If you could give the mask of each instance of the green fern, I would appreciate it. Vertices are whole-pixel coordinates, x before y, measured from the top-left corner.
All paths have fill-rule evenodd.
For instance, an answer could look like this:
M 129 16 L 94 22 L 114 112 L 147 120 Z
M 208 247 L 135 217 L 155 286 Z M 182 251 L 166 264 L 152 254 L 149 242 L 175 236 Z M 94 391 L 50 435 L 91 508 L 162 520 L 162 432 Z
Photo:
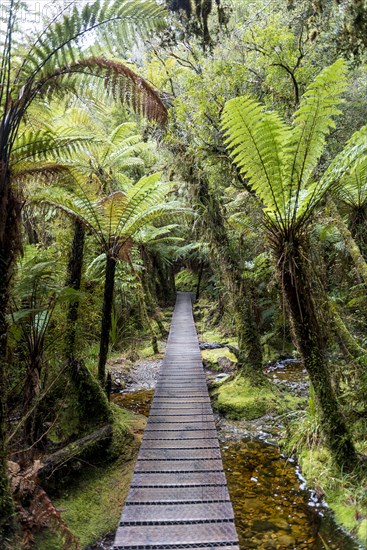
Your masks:
M 168 185 L 161 182 L 161 174 L 153 174 L 143 178 L 126 193 L 121 192 L 115 192 L 101 199 L 94 200 L 88 196 L 88 192 L 81 189 L 77 194 L 61 188 L 46 188 L 29 198 L 29 204 L 45 204 L 60 209 L 72 218 L 80 221 L 93 232 L 94 236 L 103 247 L 107 254 L 117 257 L 119 252 L 127 241 L 135 237 L 145 225 L 149 225 L 157 220 L 161 222 L 172 219 L 176 216 L 188 212 L 174 203 L 165 203 L 165 195 L 169 189 Z
M 248 97 L 235 98 L 226 103 L 222 120 L 227 145 L 235 162 L 246 177 L 263 204 L 268 223 L 276 226 L 287 233 L 292 227 L 303 225 L 331 183 L 330 179 L 312 183 L 312 173 L 321 155 L 327 134 L 334 125 L 334 117 L 340 112 L 337 106 L 341 101 L 340 97 L 346 85 L 346 70 L 344 61 L 339 60 L 319 74 L 302 98 L 299 109 L 295 114 L 293 127 L 287 126 L 276 113 L 266 112 L 260 104 Z

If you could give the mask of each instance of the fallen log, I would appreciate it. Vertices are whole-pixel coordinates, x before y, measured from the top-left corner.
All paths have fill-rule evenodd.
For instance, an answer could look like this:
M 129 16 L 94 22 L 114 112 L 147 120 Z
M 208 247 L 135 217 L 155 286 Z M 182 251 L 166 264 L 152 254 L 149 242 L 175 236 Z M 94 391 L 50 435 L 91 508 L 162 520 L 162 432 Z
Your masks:
M 90 434 L 73 442 L 52 454 L 43 460 L 41 468 L 38 471 L 38 476 L 41 480 L 48 479 L 58 470 L 72 461 L 86 458 L 91 454 L 95 454 L 96 448 L 100 449 L 108 446 L 112 438 L 113 431 L 112 426 L 109 424 L 102 427 Z

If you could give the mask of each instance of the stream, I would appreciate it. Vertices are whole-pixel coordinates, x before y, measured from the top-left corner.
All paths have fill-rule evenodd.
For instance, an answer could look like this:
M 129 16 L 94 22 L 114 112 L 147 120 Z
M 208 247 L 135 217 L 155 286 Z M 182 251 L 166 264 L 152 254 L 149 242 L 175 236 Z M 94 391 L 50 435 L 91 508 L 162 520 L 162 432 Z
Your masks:
M 270 416 L 253 421 L 230 421 L 217 416 L 218 434 L 221 444 L 222 458 L 235 515 L 241 550 L 253 549 L 264 550 L 272 549 L 311 550 L 354 550 L 363 549 L 336 524 L 331 513 L 324 502 L 319 500 L 313 491 L 308 489 L 295 461 L 282 455 L 276 443 L 279 427 Z M 308 386 L 305 373 L 298 361 L 284 360 L 267 369 L 268 375 L 276 384 L 286 384 L 301 395 L 307 393 Z M 148 417 L 154 389 L 137 389 L 134 385 L 134 391 L 125 391 L 112 397 L 116 404 Z M 106 550 L 111 547 L 109 542 L 92 548 Z

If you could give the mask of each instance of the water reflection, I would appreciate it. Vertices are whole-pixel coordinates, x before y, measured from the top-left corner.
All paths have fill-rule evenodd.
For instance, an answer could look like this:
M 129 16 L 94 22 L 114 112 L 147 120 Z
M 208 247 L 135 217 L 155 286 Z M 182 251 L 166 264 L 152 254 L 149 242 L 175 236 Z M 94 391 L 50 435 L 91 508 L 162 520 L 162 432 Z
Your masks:
M 154 393 L 154 390 L 150 389 L 145 389 L 131 392 L 124 392 L 119 394 L 115 394 L 111 396 L 111 400 L 116 404 L 121 407 L 128 409 L 138 414 L 141 414 L 147 417 L 149 416 L 149 412 Z

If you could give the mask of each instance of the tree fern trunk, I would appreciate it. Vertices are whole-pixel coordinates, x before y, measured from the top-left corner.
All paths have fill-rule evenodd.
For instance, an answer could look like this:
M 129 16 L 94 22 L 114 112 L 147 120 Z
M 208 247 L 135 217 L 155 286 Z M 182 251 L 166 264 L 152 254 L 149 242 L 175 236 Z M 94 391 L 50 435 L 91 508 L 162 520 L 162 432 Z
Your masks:
M 335 304 L 331 301 L 329 301 L 329 306 L 331 313 L 332 320 L 334 331 L 336 335 L 339 340 L 342 347 L 350 358 L 356 359 L 356 363 L 364 367 L 367 362 L 367 350 L 360 346 L 356 340 L 349 331 L 344 322 L 340 316 L 337 308 Z
M 338 464 L 347 468 L 356 464 L 357 456 L 339 404 L 333 388 L 324 351 L 327 338 L 319 313 L 322 304 L 315 303 L 313 289 L 313 284 L 309 261 L 305 254 L 305 249 L 300 242 L 294 241 L 290 243 L 281 239 L 275 249 L 276 262 L 278 267 L 278 273 L 289 310 L 297 344 L 315 392 L 321 419 L 322 429 L 328 446 Z
M 80 290 L 83 263 L 83 259 L 85 235 L 84 227 L 80 221 L 76 221 L 74 227 L 74 234 L 71 252 L 68 264 L 66 286 L 78 291 Z M 68 310 L 66 334 L 66 352 L 68 357 L 72 360 L 74 359 L 75 351 L 76 326 L 78 318 L 79 300 L 77 299 L 70 303 Z
M 173 305 L 175 300 L 175 286 L 173 270 L 172 266 L 165 267 L 158 254 L 153 255 L 153 265 L 158 277 L 159 283 L 156 294 L 159 300 L 160 305 L 166 306 L 167 305 Z
M 349 220 L 348 227 L 357 243 L 365 261 L 367 262 L 367 204 L 364 204 L 358 207 L 352 207 L 349 216 Z
M 7 409 L 6 405 L 8 385 L 7 380 L 7 342 L 8 328 L 6 317 L 9 299 L 9 285 L 11 278 L 16 254 L 19 250 L 19 228 L 20 210 L 19 205 L 10 188 L 10 176 L 6 162 L 0 160 L 0 541 L 5 539 L 13 530 L 14 524 L 14 509 L 7 472 L 7 454 L 6 435 Z
M 94 423 L 105 422 L 111 421 L 111 411 L 105 393 L 94 377 L 75 352 L 76 330 L 78 320 L 79 300 L 75 300 L 74 302 L 70 303 L 68 311 L 65 344 L 65 354 L 67 358 L 69 375 L 76 393 L 78 405 L 78 413 L 81 420 L 80 427 L 80 432 L 84 432 L 85 428 L 90 429 L 90 425 Z M 84 254 L 85 231 L 83 224 L 76 220 L 74 227 L 74 234 L 71 251 L 68 264 L 66 286 L 80 291 Z
M 106 372 L 105 374 L 109 345 L 109 338 L 111 326 L 111 319 L 113 302 L 114 286 L 116 266 L 116 262 L 114 258 L 108 255 L 107 254 L 106 262 L 104 296 L 101 326 L 100 345 L 98 367 L 98 377 L 103 388 L 105 387 L 106 379 Z
M 200 296 L 201 284 L 203 274 L 204 270 L 204 262 L 201 262 L 200 265 L 198 277 L 198 280 L 196 290 L 196 300 L 198 300 Z
M 141 273 L 140 279 L 145 297 L 148 315 L 152 316 L 157 325 L 157 326 L 162 338 L 167 338 L 168 333 L 163 324 L 162 319 L 162 315 L 156 297 L 154 285 L 154 271 L 149 253 L 143 247 L 140 247 L 145 269 Z

